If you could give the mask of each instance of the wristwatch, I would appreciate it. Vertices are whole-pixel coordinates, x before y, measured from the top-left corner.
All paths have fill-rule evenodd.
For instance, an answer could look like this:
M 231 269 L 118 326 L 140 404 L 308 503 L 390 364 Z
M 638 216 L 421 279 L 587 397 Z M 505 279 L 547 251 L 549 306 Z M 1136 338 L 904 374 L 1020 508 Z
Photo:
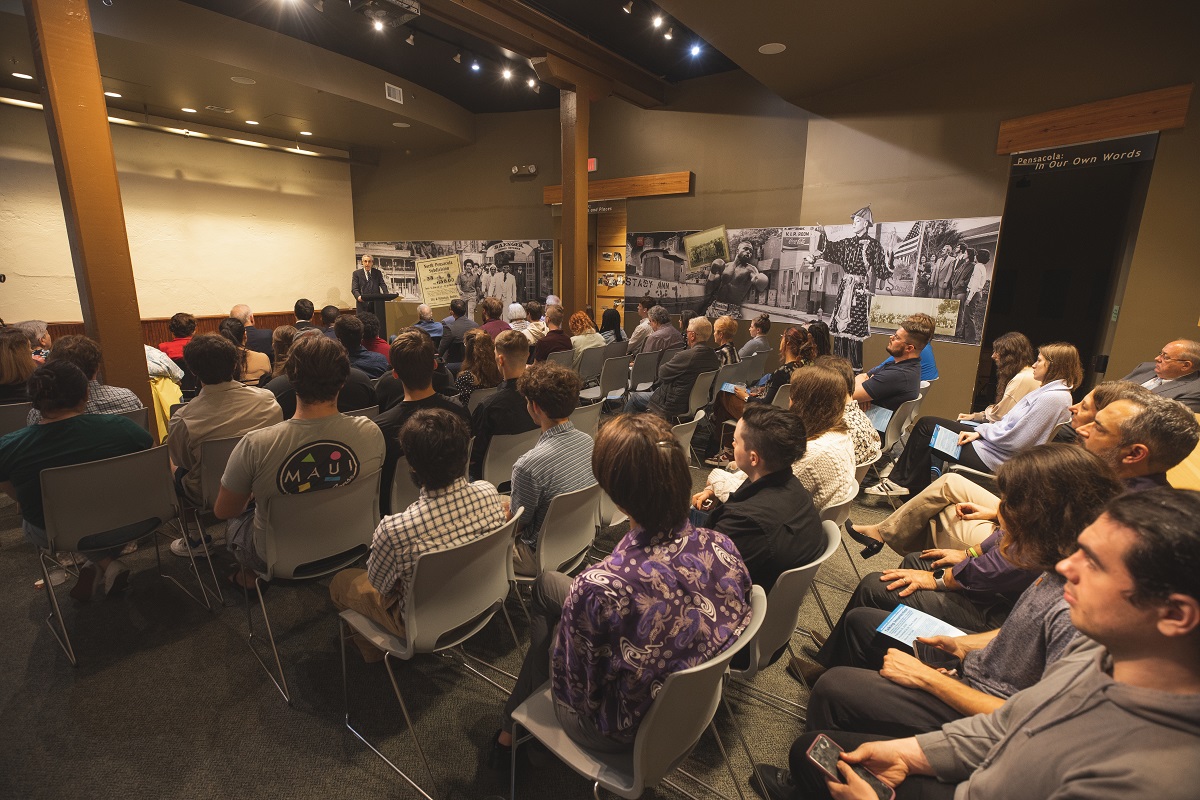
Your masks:
M 940 568 L 933 571 L 932 575 L 935 581 L 935 584 L 938 591 L 946 591 L 948 588 L 944 581 L 944 577 L 947 570 L 946 568 Z

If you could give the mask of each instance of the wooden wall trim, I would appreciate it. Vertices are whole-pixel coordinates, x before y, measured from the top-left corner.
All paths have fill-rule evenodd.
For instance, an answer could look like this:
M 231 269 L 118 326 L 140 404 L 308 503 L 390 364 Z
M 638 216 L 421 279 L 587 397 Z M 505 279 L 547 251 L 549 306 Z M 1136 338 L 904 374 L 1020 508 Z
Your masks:
M 1184 127 L 1193 84 L 1186 84 L 1002 121 L 1000 125 L 996 153 L 1001 155 Z
M 172 338 L 168 326 L 169 318 L 145 318 L 141 320 L 143 343 L 153 347 Z M 294 312 L 275 312 L 255 313 L 255 328 L 270 330 L 285 324 L 292 324 L 295 320 Z M 86 335 L 83 322 L 73 321 L 47 323 L 52 340 L 67 335 Z M 221 321 L 228 317 L 224 315 L 205 315 L 196 317 L 197 323 L 196 333 L 215 333 Z M 355 309 L 347 308 L 339 308 L 341 314 L 353 314 Z
M 690 171 L 655 174 L 589 181 L 588 186 L 588 201 L 620 199 L 636 197 L 690 193 L 692 175 Z M 543 193 L 543 202 L 547 205 L 562 204 L 562 185 L 544 186 Z

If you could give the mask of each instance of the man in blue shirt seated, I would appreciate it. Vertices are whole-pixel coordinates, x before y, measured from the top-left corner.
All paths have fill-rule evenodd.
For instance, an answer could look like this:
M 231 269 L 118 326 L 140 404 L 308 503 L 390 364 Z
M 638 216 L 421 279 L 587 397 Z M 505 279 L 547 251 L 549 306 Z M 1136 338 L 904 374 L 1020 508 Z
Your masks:
M 927 314 L 914 314 L 907 318 L 890 338 L 886 349 L 892 361 L 886 361 L 873 369 L 856 377 L 853 398 L 863 406 L 874 405 L 895 411 L 905 401 L 916 399 L 920 389 L 920 352 L 925 348 L 933 334 L 934 320 Z

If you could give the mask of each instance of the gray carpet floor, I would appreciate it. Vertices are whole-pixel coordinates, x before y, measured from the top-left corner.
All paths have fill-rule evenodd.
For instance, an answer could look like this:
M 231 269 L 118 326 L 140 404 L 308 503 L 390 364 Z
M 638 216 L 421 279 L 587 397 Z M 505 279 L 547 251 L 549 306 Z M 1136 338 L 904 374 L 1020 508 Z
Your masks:
M 293 699 L 288 706 L 248 649 L 246 604 L 237 590 L 226 590 L 226 604 L 210 614 L 157 574 L 154 548 L 147 542 L 125 559 L 134 571 L 125 596 L 78 605 L 67 594 L 73 578 L 57 589 L 80 664 L 73 668 L 46 627 L 47 597 L 32 584 L 40 575 L 34 548 L 22 536 L 18 511 L 8 498 L 0 498 L 0 596 L 6 611 L 0 659 L 0 798 L 189 798 L 272 795 L 288 797 L 409 798 L 418 795 L 344 728 L 336 616 L 328 598 L 328 580 L 274 586 L 266 598 Z M 443 797 L 480 799 L 508 795 L 507 777 L 484 768 L 479 757 L 497 728 L 504 695 L 446 657 L 423 656 L 398 666 L 397 676 Z M 422 785 L 429 788 L 382 664 L 365 665 L 351 648 L 348 661 L 351 703 L 361 730 Z M 803 723 L 731 690 L 732 707 L 756 760 L 782 764 Z M 519 773 L 517 792 L 521 798 L 589 798 L 591 786 L 543 749 L 531 749 L 533 768 Z M 522 657 L 499 616 L 466 645 L 469 652 L 515 674 Z M 706 733 L 684 767 L 728 796 L 737 796 L 712 736 Z M 803 703 L 807 692 L 785 673 L 785 658 L 755 678 L 756 686 Z M 737 745 L 730 719 L 720 710 L 716 721 L 730 753 L 738 783 L 749 798 L 750 761 Z M 843 550 L 826 562 L 820 577 L 849 590 L 857 580 Z M 859 522 L 880 520 L 889 507 L 860 498 L 850 516 Z M 800 614 L 801 627 L 828 631 L 815 601 L 809 596 Z M 821 586 L 822 596 L 835 618 L 849 598 L 846 592 Z M 187 561 L 171 555 L 163 544 L 163 569 L 185 581 Z M 895 565 L 899 559 L 888 551 L 859 566 L 863 573 Z M 509 611 L 525 644 L 528 632 L 518 604 L 510 598 Z M 604 531 L 599 543 L 612 546 L 626 528 L 619 525 Z M 663 786 L 645 796 L 671 798 L 682 795 Z M 712 794 L 681 777 L 681 784 L 702 798 Z M 257 632 L 263 632 L 257 604 L 252 610 Z M 797 649 L 808 640 L 797 633 L 792 644 Z M 230 568 L 218 558 L 221 579 Z M 705 472 L 693 471 L 701 487 Z

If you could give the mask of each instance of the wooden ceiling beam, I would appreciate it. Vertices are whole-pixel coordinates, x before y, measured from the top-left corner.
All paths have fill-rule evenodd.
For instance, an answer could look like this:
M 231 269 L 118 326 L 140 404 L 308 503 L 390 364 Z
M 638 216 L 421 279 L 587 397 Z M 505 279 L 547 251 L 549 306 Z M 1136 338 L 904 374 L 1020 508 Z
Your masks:
M 555 55 L 612 84 L 612 93 L 640 107 L 649 108 L 665 104 L 668 85 L 666 81 L 610 51 L 570 28 L 514 0 L 422 0 L 422 14 L 458 28 L 476 37 L 489 41 L 529 59 Z

